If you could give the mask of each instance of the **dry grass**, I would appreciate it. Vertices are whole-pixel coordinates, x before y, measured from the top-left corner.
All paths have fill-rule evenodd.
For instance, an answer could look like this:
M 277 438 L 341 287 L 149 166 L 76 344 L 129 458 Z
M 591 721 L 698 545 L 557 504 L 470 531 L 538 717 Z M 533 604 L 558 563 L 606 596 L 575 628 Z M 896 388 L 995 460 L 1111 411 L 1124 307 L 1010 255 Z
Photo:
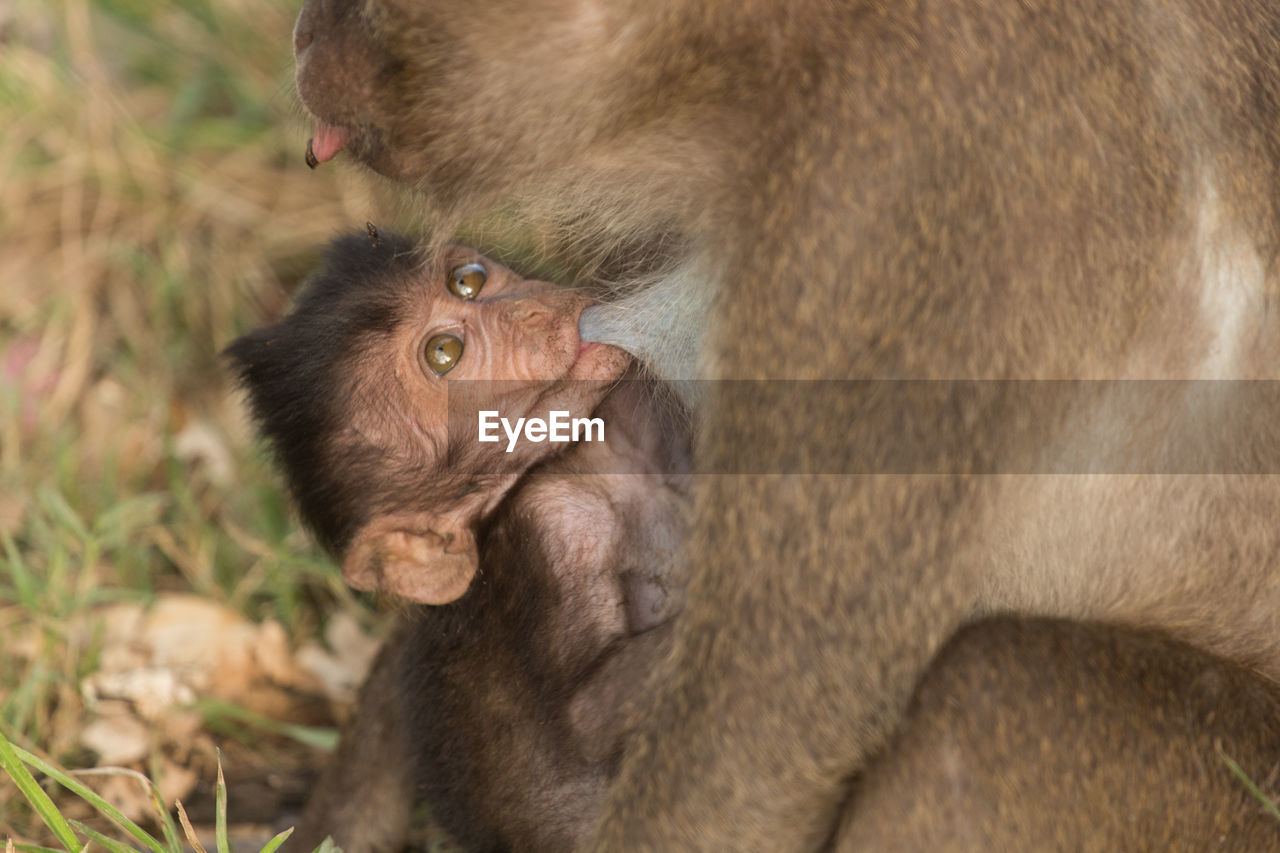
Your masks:
M 279 311 L 330 235 L 373 218 L 374 200 L 350 169 L 307 170 L 301 159 L 307 130 L 292 117 L 290 31 L 297 4 L 291 0 L 0 0 L 0 726 L 20 740 L 67 764 L 93 763 L 78 739 L 88 717 L 80 682 L 98 666 L 93 631 L 71 630 L 72 617 L 107 602 L 147 600 L 162 591 L 190 591 L 257 619 L 278 619 L 295 639 L 316 633 L 317 604 L 349 599 L 336 575 L 297 528 L 252 438 L 216 355 L 229 340 Z M 42 837 L 6 782 L 0 780 L 0 836 Z

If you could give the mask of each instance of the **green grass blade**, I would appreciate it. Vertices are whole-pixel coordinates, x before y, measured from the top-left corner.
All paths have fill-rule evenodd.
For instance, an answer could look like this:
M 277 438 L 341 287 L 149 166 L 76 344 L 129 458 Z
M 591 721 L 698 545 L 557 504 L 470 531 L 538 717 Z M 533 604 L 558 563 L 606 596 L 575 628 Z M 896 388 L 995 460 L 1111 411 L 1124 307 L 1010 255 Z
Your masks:
M 217 750 L 217 777 L 215 789 L 215 839 L 218 853 L 231 853 L 227 832 L 227 791 L 221 761 L 221 751 Z
M 104 847 L 110 853 L 137 853 L 132 848 L 125 844 L 110 838 L 92 829 L 79 821 L 73 820 L 70 822 L 84 834 Z
M 1263 806 L 1266 811 L 1275 819 L 1280 820 L 1280 807 L 1258 787 L 1239 765 L 1223 752 L 1219 750 L 1220 757 L 1232 772 L 1242 783 L 1246 788 Z
M 0 534 L 0 542 L 3 546 L 9 575 L 12 579 L 17 603 L 35 612 L 39 612 L 39 604 L 38 585 L 28 569 L 12 537 L 7 534 Z
M 195 703 L 194 707 L 202 714 L 208 724 L 217 725 L 222 719 L 245 723 L 261 730 L 285 736 L 305 745 L 324 750 L 333 751 L 336 747 L 339 735 L 338 731 L 332 728 L 314 727 L 285 723 L 271 719 L 230 703 L 216 700 L 202 700 Z
M 151 783 L 151 796 L 153 807 L 161 819 L 161 827 L 169 853 L 183 853 L 184 847 L 180 839 L 176 822 L 173 815 L 173 810 L 166 807 L 161 798 L 159 790 L 155 783 Z M 154 753 L 151 758 L 150 766 L 152 779 L 161 778 L 160 764 Z
M 25 765 L 15 752 L 15 749 L 4 735 L 0 733 L 0 768 L 4 769 L 24 796 L 64 847 L 68 853 L 81 853 L 83 846 L 46 792 L 41 788 Z
M 64 851 L 32 844 L 13 842 L 14 849 L 23 853 L 66 853 Z
M 83 544 L 90 540 L 90 533 L 79 513 L 71 506 L 66 497 L 61 491 L 48 487 L 38 490 L 39 503 L 66 529 L 70 530 L 77 539 Z
M 286 840 L 293 834 L 295 828 L 291 827 L 274 836 L 261 850 L 260 853 L 274 853 L 282 844 Z
M 35 755 L 15 746 L 14 751 L 21 760 L 47 775 L 91 805 L 101 813 L 155 853 L 170 853 L 155 839 L 111 804 L 87 786 Z

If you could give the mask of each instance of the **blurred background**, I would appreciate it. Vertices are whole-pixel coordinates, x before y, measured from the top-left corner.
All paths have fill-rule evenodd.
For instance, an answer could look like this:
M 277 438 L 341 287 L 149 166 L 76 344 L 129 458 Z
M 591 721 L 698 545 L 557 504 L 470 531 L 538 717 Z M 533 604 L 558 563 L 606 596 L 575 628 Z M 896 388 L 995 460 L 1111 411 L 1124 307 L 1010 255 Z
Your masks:
M 197 821 L 206 814 L 218 747 L 227 771 L 231 820 L 268 824 L 294 807 L 372 651 L 373 619 L 297 524 L 219 359 L 219 351 L 236 336 L 279 315 L 331 236 L 377 218 L 388 205 L 355 169 L 336 163 L 311 173 L 302 160 L 308 133 L 292 90 L 291 27 L 301 0 L 0 0 L 0 730 L 14 742 L 69 769 L 119 764 L 155 777 L 166 799 L 182 798 Z M 11 782 L 0 773 L 0 839 L 45 842 L 48 834 Z M 84 779 L 130 812 L 145 816 L 146 790 L 133 778 L 113 773 Z M 88 821 L 91 810 L 50 788 L 61 809 Z

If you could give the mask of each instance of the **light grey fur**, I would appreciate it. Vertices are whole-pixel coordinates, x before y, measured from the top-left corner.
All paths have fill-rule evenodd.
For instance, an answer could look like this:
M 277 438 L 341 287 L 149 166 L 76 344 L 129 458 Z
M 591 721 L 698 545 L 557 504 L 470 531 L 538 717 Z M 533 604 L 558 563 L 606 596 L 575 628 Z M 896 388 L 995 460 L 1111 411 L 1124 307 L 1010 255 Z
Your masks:
M 602 304 L 585 308 L 578 322 L 581 340 L 613 345 L 629 352 L 656 378 L 672 382 L 686 405 L 696 402 L 696 384 L 678 381 L 707 378 L 699 360 L 702 341 L 707 328 L 709 311 L 719 284 L 718 279 L 701 256 L 696 257 L 655 281 L 651 286 L 640 288 Z

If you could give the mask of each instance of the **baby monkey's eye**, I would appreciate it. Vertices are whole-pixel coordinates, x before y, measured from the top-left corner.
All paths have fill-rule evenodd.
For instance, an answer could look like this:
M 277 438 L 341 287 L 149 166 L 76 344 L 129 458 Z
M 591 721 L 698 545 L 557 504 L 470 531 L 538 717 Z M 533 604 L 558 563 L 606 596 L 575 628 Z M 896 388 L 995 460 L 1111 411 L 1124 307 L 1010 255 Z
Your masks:
M 442 376 L 451 370 L 457 363 L 463 352 L 463 341 L 458 337 L 451 334 L 439 334 L 433 336 L 426 341 L 423 351 L 423 357 L 426 364 L 434 373 Z
M 452 270 L 449 277 L 448 288 L 454 295 L 462 299 L 469 300 L 475 299 L 487 280 L 487 272 L 481 264 L 475 263 L 469 263 L 457 267 Z

